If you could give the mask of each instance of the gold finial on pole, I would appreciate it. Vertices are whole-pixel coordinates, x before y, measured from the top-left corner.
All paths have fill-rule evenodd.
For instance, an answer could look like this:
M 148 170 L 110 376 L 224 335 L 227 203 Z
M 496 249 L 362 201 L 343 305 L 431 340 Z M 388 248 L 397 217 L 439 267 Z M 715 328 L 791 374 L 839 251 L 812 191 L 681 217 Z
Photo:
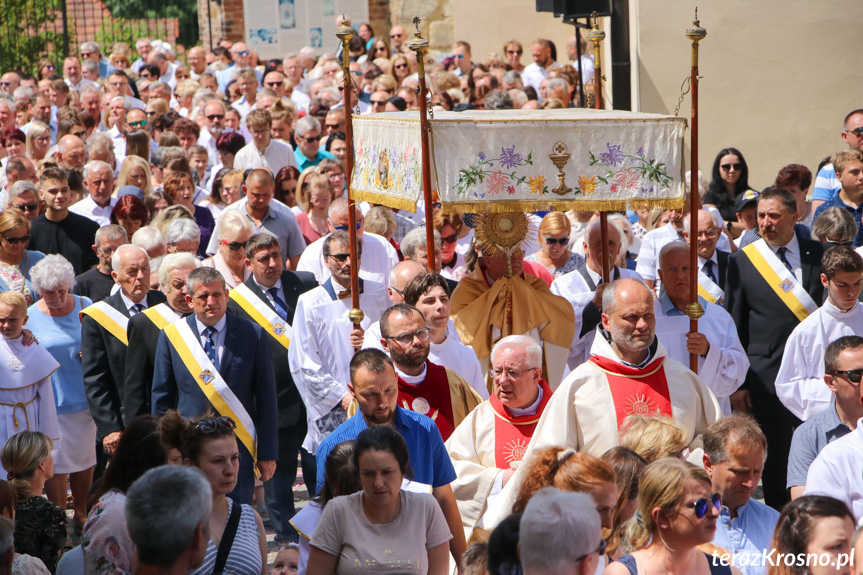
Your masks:
M 408 42 L 408 46 L 416 55 L 418 69 L 420 112 L 422 167 L 422 173 L 425 209 L 425 220 L 427 236 L 427 251 L 429 262 L 430 272 L 434 272 L 434 255 L 436 251 L 434 240 L 433 215 L 433 202 L 431 186 L 430 163 L 430 143 L 429 139 L 430 127 L 428 115 L 428 96 L 424 68 L 424 60 L 429 47 L 429 41 L 421 36 L 420 25 L 421 21 L 419 17 L 413 17 L 412 22 L 415 26 L 414 39 Z

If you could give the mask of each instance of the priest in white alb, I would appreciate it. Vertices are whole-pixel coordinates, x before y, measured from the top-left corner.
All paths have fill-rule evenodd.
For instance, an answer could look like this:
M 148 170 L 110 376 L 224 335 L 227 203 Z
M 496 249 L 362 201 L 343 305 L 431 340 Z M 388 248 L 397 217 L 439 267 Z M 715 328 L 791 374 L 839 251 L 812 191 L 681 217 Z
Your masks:
M 552 391 L 540 375 L 539 365 L 542 359 L 542 348 L 529 336 L 507 336 L 496 343 L 491 354 L 492 372 L 495 378 L 491 397 L 482 403 L 468 415 L 445 443 L 458 478 L 451 485 L 455 495 L 465 530 L 465 537 L 469 540 L 476 529 L 478 538 L 485 538 L 479 534 L 485 531 L 483 515 L 512 477 L 521 462 L 528 444 L 545 407 L 552 396 Z
M 827 346 L 840 337 L 863 334 L 863 305 L 857 300 L 863 286 L 863 258 L 850 246 L 836 246 L 827 250 L 822 257 L 821 281 L 828 293 L 827 301 L 796 326 L 787 340 L 775 385 L 777 396 L 789 411 L 802 420 L 807 420 L 830 406 L 832 393 L 823 380 L 824 372 L 824 357 Z
M 583 243 L 586 263 L 579 269 L 568 273 L 555 279 L 550 288 L 553 294 L 563 297 L 569 301 L 575 311 L 575 332 L 568 360 L 568 368 L 572 371 L 590 357 L 590 350 L 597 327 L 601 320 L 602 295 L 604 288 L 602 277 L 602 240 L 600 221 L 594 221 L 586 230 Z M 607 236 L 609 258 L 611 262 L 617 261 L 621 245 L 621 230 L 615 225 L 609 225 Z M 612 280 L 629 277 L 641 279 L 636 271 L 614 266 L 611 272 Z
M 351 260 L 349 253 L 350 238 L 347 231 L 337 231 L 324 239 L 323 253 L 330 275 L 321 285 L 299 296 L 292 326 L 293 335 L 288 352 L 291 374 L 306 407 L 308 430 L 303 446 L 310 454 L 315 454 L 318 446 L 328 434 L 346 420 L 348 408 L 353 398 L 346 385 L 350 382 L 349 363 L 355 350 L 362 347 L 364 331 L 373 322 L 379 320 L 381 314 L 390 304 L 385 285 L 360 278 L 360 308 L 365 314 L 360 328 L 354 328 L 349 318 L 352 302 L 350 287 Z M 364 242 L 358 241 L 358 256 L 363 256 Z
M 391 244 L 383 237 L 370 233 L 364 233 L 364 219 L 360 207 L 355 207 L 356 212 L 357 238 L 363 240 L 365 253 L 359 271 L 360 278 L 386 285 L 389 279 L 389 274 L 394 265 L 399 262 L 398 254 Z M 319 284 L 323 285 L 330 276 L 330 271 L 323 259 L 324 240 L 329 236 L 325 236 L 308 245 L 300 257 L 296 271 L 307 271 L 314 274 Z M 338 231 L 347 231 L 349 223 L 348 200 L 344 198 L 340 198 L 332 202 L 329 208 L 327 224 L 331 233 Z
M 730 395 L 740 387 L 745 379 L 750 363 L 739 339 L 736 325 L 729 314 L 719 305 L 698 297 L 705 314 L 698 320 L 698 331 L 690 332 L 690 319 L 686 312 L 686 307 L 690 302 L 690 246 L 679 242 L 672 242 L 663 247 L 659 256 L 659 276 L 665 291 L 654 303 L 656 322 L 656 338 L 666 347 L 667 356 L 689 367 L 690 353 L 698 355 L 698 375 L 715 395 L 722 409 L 723 415 L 731 415 Z

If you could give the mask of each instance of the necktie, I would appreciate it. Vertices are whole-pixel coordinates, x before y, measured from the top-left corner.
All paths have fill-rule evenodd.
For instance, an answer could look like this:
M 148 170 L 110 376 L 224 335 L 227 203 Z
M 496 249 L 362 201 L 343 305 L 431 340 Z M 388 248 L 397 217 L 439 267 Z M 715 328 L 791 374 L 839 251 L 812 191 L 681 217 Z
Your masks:
M 144 308 L 143 304 L 137 303 L 139 304 L 134 304 L 132 307 L 132 317 L 140 313 L 144 310 Z
M 716 284 L 717 280 L 713 270 L 714 262 L 711 260 L 707 260 L 704 265 L 704 273 Z
M 794 275 L 794 270 L 791 265 L 786 256 L 787 248 L 783 246 L 777 250 L 777 255 L 786 268 Z
M 213 336 L 217 330 L 213 327 L 207 327 L 204 331 L 205 338 L 205 343 L 204 348 L 205 352 L 212 363 L 217 367 L 217 361 L 216 350 L 215 345 L 213 340 Z
M 282 320 L 287 321 L 287 311 L 286 304 L 278 295 L 278 289 L 275 287 L 273 287 L 268 290 L 268 292 L 271 296 L 273 300 L 274 305 L 278 314 Z

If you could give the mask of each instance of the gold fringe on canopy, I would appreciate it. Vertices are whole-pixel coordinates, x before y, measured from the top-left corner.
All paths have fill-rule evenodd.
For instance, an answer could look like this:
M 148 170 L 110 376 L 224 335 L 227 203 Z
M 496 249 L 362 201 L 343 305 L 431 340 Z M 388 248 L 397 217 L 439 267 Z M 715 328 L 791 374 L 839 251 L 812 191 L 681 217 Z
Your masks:
M 391 208 L 409 211 L 413 213 L 417 213 L 417 207 L 416 203 L 410 200 L 370 191 L 366 191 L 351 189 L 351 198 L 356 202 L 360 202 L 364 201 L 370 203 L 383 205 Z
M 597 201 L 544 201 L 540 200 L 522 201 L 503 201 L 481 202 L 470 201 L 450 202 L 442 202 L 442 209 L 444 213 L 474 213 L 478 214 L 489 213 L 552 211 L 566 211 L 572 209 L 583 211 L 598 211 L 602 212 L 617 211 L 624 211 L 628 209 L 644 209 L 659 208 L 679 210 L 683 210 L 685 205 L 684 197 L 676 199 L 646 200 L 622 201 L 617 200 Z

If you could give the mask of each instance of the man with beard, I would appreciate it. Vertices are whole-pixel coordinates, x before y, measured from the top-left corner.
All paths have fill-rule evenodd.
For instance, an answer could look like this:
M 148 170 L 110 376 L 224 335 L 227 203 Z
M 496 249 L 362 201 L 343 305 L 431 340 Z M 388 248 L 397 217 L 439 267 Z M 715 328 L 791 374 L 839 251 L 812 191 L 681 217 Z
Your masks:
M 317 485 L 322 486 L 327 455 L 338 444 L 356 439 L 360 432 L 372 426 L 387 425 L 394 427 L 404 438 L 407 445 L 413 474 L 412 482 L 431 487 L 431 493 L 439 503 L 453 536 L 450 542 L 451 553 L 458 562 L 466 547 L 463 527 L 451 484 L 457 478 L 454 469 L 437 428 L 430 418 L 398 406 L 399 384 L 393 363 L 385 353 L 376 349 L 363 349 L 355 354 L 350 361 L 350 379 L 347 385 L 359 408 L 358 412 L 335 430 L 323 441 L 318 450 L 317 464 L 318 468 Z
M 216 98 L 207 102 L 204 107 L 205 124 L 196 143 L 205 148 L 208 153 L 208 166 L 212 167 L 221 163 L 217 148 L 217 142 L 224 130 L 224 123 L 226 111 L 226 107 L 224 103 Z
M 429 416 L 436 424 L 445 442 L 454 430 L 473 409 L 482 402 L 482 398 L 457 374 L 451 370 L 428 360 L 430 349 L 430 328 L 421 312 L 412 305 L 401 302 L 384 311 L 381 317 L 381 344 L 392 360 L 398 377 L 398 406 Z

